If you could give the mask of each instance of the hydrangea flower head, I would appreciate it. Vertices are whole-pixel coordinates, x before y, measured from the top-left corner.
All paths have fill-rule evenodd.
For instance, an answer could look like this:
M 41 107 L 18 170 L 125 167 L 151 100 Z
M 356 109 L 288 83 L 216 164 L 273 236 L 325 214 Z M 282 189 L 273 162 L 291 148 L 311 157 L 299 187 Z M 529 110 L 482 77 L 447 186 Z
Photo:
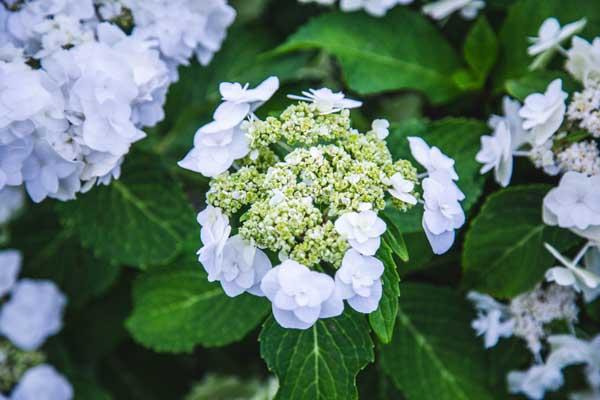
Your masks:
M 14 390 L 11 396 L 11 400 L 49 399 L 56 400 L 72 400 L 74 395 L 73 389 L 69 382 L 51 366 L 46 364 L 43 364 L 30 369 L 26 372 L 21 380 Z
M 278 116 L 270 116 L 263 120 L 254 117 L 238 126 L 248 147 L 247 154 L 237 160 L 235 165 L 227 165 L 212 179 L 206 198 L 208 206 L 198 217 L 203 245 L 199 252 L 199 260 L 207 272 L 209 281 L 219 281 L 228 296 L 238 296 L 245 292 L 258 296 L 265 295 L 272 303 L 273 315 L 282 327 L 307 329 L 319 319 L 339 315 L 343 310 L 343 298 L 358 312 L 369 313 L 377 309 L 382 293 L 383 264 L 376 255 L 387 226 L 379 214 L 387 205 L 403 212 L 417 205 L 419 181 L 415 167 L 407 160 L 394 160 L 384 140 L 388 133 L 389 123 L 383 120 L 375 121 L 370 131 L 362 133 L 352 128 L 349 109 L 360 104 L 328 89 L 320 89 L 305 93 L 300 102 L 291 105 Z M 430 178 L 443 182 L 440 192 L 446 191 L 454 202 L 436 199 L 426 191 L 428 222 L 435 235 L 444 235 L 465 222 L 460 204 L 458 210 L 452 209 L 464 196 L 451 178 L 457 179 L 453 161 L 439 150 L 425 145 L 423 160 L 431 169 Z M 223 97 L 228 101 L 244 103 L 244 114 L 254 107 L 247 102 L 258 99 L 242 86 L 228 84 L 221 87 Z M 195 147 L 221 145 L 216 137 L 214 142 L 195 143 Z M 271 269 L 271 260 L 278 258 L 283 263 Z M 201 128 L 202 135 L 219 135 L 215 132 Z M 446 251 L 451 243 L 438 251 Z M 237 229 L 231 237 L 232 226 Z
M 157 124 L 164 116 L 163 108 L 169 86 L 178 79 L 177 66 L 187 64 L 194 53 L 202 64 L 206 64 L 220 47 L 227 28 L 233 21 L 236 12 L 224 0 L 198 1 L 183 0 L 175 2 L 163 0 L 150 1 L 60 0 L 39 0 L 7 3 L 0 7 L 0 176 L 0 191 L 6 186 L 24 186 L 35 203 L 51 197 L 66 202 L 100 184 L 106 185 L 120 177 L 121 166 L 132 145 L 146 136 L 142 129 Z M 218 165 L 206 173 L 218 173 L 219 165 L 243 156 L 245 147 L 225 148 L 218 147 L 207 153 Z M 203 158 L 206 154 L 195 154 L 190 157 Z
M 22 279 L 13 287 L 9 301 L 3 306 L 0 312 L 0 332 L 19 348 L 26 350 L 35 350 L 42 345 L 46 338 L 59 332 L 62 326 L 62 314 L 66 301 L 65 297 L 58 289 L 55 284 L 49 281 L 35 281 L 27 279 Z

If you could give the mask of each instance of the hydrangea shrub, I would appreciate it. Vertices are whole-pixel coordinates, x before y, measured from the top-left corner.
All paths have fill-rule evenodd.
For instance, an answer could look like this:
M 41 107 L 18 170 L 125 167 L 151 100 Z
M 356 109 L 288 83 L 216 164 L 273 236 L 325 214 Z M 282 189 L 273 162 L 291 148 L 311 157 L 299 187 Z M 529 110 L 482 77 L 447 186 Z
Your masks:
M 600 4 L 586 0 L 410 0 L 0 0 L 0 400 L 140 399 L 290 399 L 441 399 L 599 399 L 600 387 Z

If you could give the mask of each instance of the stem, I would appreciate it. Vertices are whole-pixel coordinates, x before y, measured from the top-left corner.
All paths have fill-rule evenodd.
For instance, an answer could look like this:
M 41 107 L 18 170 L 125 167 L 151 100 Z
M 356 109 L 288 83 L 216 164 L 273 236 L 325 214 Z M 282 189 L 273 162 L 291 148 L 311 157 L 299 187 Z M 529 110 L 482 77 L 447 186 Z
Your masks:
M 564 57 L 568 57 L 568 53 L 561 45 L 557 45 L 556 48 L 560 54 L 564 56 Z
M 286 143 L 281 141 L 279 141 L 275 144 L 279 146 L 289 153 L 290 151 L 291 153 L 294 149 Z
M 425 178 L 429 176 L 428 172 L 423 172 L 425 173 L 421 173 L 417 175 L 417 179 L 421 179 Z
M 591 241 L 588 241 L 578 253 L 573 261 L 573 265 L 575 265 L 576 266 L 583 257 L 587 251 L 591 246 Z

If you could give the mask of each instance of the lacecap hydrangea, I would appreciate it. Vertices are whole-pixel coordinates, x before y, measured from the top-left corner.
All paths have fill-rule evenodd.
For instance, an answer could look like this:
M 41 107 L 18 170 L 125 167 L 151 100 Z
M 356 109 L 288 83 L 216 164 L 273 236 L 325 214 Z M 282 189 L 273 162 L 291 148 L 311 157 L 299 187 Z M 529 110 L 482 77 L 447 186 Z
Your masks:
M 66 201 L 98 184 L 107 184 L 120 176 L 122 162 L 133 144 L 147 136 L 141 129 L 154 125 L 164 118 L 163 106 L 169 86 L 178 79 L 177 68 L 195 55 L 201 64 L 207 64 L 221 45 L 228 27 L 235 19 L 235 11 L 223 0 L 30 0 L 13 0 L 0 2 L 0 198 L 5 188 L 24 187 L 33 201 L 39 202 L 48 197 Z
M 352 127 L 349 109 L 360 107 L 361 103 L 327 89 L 311 90 L 290 98 L 298 100 L 279 114 L 260 120 L 253 112 L 274 94 L 280 84 L 276 77 L 270 77 L 254 89 L 237 83 L 222 83 L 220 89 L 224 101 L 215 112 L 213 121 L 199 129 L 194 139 L 194 147 L 181 162 L 180 166 L 212 178 L 206 198 L 207 206 L 198 216 L 203 247 L 197 253 L 210 281 L 219 281 L 227 295 L 236 296 L 245 292 L 270 299 L 276 321 L 285 328 L 307 329 L 319 319 L 337 316 L 343 312 L 345 299 L 350 307 L 362 313 L 371 313 L 377 309 L 382 295 L 382 277 L 385 267 L 376 255 L 388 226 L 380 214 L 388 206 L 404 212 L 420 204 L 424 206 L 423 227 L 435 253 L 444 253 L 453 243 L 455 230 L 464 224 L 465 216 L 459 202 L 465 197 L 455 183 L 458 179 L 452 159 L 418 137 L 409 138 L 412 155 L 427 171 L 422 173 L 408 160 L 394 160 L 385 142 L 389 132 L 389 122 L 375 119 L 369 132 L 362 133 Z

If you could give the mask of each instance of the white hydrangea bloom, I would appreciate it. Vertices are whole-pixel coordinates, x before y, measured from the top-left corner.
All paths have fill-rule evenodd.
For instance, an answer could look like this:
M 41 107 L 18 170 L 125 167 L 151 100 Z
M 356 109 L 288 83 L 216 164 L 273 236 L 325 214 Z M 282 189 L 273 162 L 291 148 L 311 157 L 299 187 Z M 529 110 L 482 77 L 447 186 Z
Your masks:
M 0 145 L 0 190 L 8 186 L 17 186 L 23 184 L 23 169 L 24 165 L 30 156 L 33 150 L 33 141 L 29 138 L 25 138 L 21 139 L 16 139 L 5 145 Z
M 28 351 L 37 349 L 42 345 L 46 338 L 59 332 L 62 326 L 62 313 L 67 300 L 52 281 L 35 281 L 27 279 L 22 279 L 13 287 L 10 299 L 3 307 L 0 313 L 0 333 L 8 338 L 15 346 Z
M 390 182 L 391 188 L 387 191 L 394 197 L 408 204 L 414 205 L 417 204 L 417 198 L 411 193 L 414 193 L 415 183 L 404 178 L 401 173 L 396 173 L 390 178 Z
M 362 254 L 370 256 L 375 254 L 379 247 L 381 242 L 380 236 L 386 231 L 386 223 L 372 210 L 365 210 L 360 212 L 351 212 L 341 215 L 335 222 L 335 228 L 342 237 L 348 240 L 349 244 L 356 250 Z
M 442 254 L 449 250 L 453 243 L 455 238 L 455 230 L 461 227 L 465 221 L 465 214 L 459 202 L 464 196 L 456 187 L 454 183 L 445 172 L 438 171 L 425 178 L 422 183 L 423 189 L 423 196 L 425 203 L 425 209 L 422 221 L 422 225 L 432 249 L 435 254 Z
M 542 346 L 542 340 L 548 335 L 544 325 L 556 320 L 563 320 L 570 324 L 574 323 L 577 319 L 579 310 L 576 304 L 576 296 L 574 291 L 570 288 L 558 285 L 551 285 L 545 288 L 538 287 L 531 291 L 522 294 L 514 298 L 510 304 L 510 312 L 513 317 L 514 323 L 513 331 L 514 335 L 523 339 L 532 353 L 539 359 Z
M 495 130 L 500 123 L 505 122 L 511 134 L 511 141 L 513 149 L 514 150 L 518 149 L 522 145 L 527 142 L 527 133 L 525 129 L 523 129 L 523 121 L 519 114 L 519 110 L 521 109 L 521 105 L 519 101 L 511 99 L 508 95 L 503 97 L 502 106 L 504 114 L 503 116 L 493 115 L 488 119 L 488 125 Z
M 425 4 L 422 9 L 424 13 L 434 19 L 439 20 L 445 19 L 455 12 L 459 11 L 462 17 L 466 19 L 474 19 L 477 15 L 479 11 L 485 7 L 485 2 L 482 0 L 439 0 Z
M 0 190 L 0 225 L 6 224 L 8 222 L 23 208 L 24 204 L 24 195 L 22 189 L 19 187 L 6 187 Z
M 211 266 L 204 265 L 209 273 L 208 281 L 212 281 L 219 280 L 227 296 L 234 297 L 246 292 L 259 296 L 264 296 L 260 288 L 260 283 L 265 274 L 271 269 L 271 263 L 266 254 L 261 250 L 247 242 L 238 235 L 231 237 L 227 240 L 223 249 L 222 261 Z
M 556 284 L 563 286 L 569 286 L 578 292 L 583 292 L 586 302 L 593 301 L 600 293 L 600 259 L 597 254 L 599 250 L 595 249 L 589 251 L 590 256 L 586 257 L 586 263 L 590 263 L 589 268 L 582 268 L 576 265 L 576 262 L 568 259 L 559 252 L 553 247 L 547 243 L 544 244 L 546 248 L 564 267 L 557 266 L 549 269 L 546 273 L 546 279 L 551 282 L 556 282 Z
M 476 160 L 480 163 L 484 164 L 480 171 L 482 175 L 493 169 L 496 182 L 505 188 L 509 183 L 512 175 L 513 165 L 513 146 L 511 140 L 511 134 L 506 123 L 502 120 L 496 127 L 492 136 L 484 135 L 481 138 L 481 149 L 476 156 Z
M 236 12 L 223 0 L 208 0 L 200 2 L 189 0 L 154 0 L 142 2 L 135 0 L 31 0 L 19 5 L 15 10 L 0 7 L 0 170 L 0 187 L 25 185 L 32 199 L 38 202 L 49 196 L 63 201 L 75 198 L 76 193 L 88 191 L 96 184 L 107 184 L 120 177 L 120 167 L 132 144 L 146 137 L 141 128 L 157 124 L 164 116 L 163 107 L 169 85 L 177 79 L 177 66 L 187 63 L 194 52 L 201 63 L 207 63 L 221 45 L 227 28 L 233 21 Z M 127 35 L 111 19 L 121 18 L 126 8 L 133 16 L 133 32 Z M 21 153 L 31 156 L 26 160 Z M 2 156 L 6 151 L 10 156 Z
M 471 326 L 476 332 L 477 336 L 484 336 L 484 344 L 486 348 L 490 348 L 496 345 L 498 341 L 501 337 L 509 337 L 513 335 L 514 321 L 507 306 L 496 301 L 491 297 L 485 294 L 472 291 L 468 293 L 467 297 L 475 306 L 477 310 L 477 318 L 473 320 Z
M 436 146 L 430 147 L 422 138 L 416 137 L 408 137 L 410 149 L 412 155 L 418 163 L 422 165 L 430 174 L 438 171 L 446 175 L 453 180 L 458 180 L 458 176 L 454 168 L 455 161 L 446 155 Z
M 248 89 L 249 85 L 247 84 L 243 86 L 239 83 L 234 83 L 224 82 L 220 84 L 219 90 L 223 98 L 223 102 L 216 110 L 213 115 L 214 121 L 205 127 L 205 132 L 212 133 L 232 128 L 238 125 L 250 114 L 272 97 L 279 87 L 279 80 L 276 76 L 271 76 L 253 89 Z
M 340 0 L 340 6 L 341 10 L 346 12 L 350 12 L 363 9 L 369 14 L 378 17 L 382 17 L 392 8 L 400 1 L 396 0 Z M 405 1 L 404 4 L 408 4 Z
M 33 201 L 38 203 L 49 197 L 58 199 L 64 201 L 74 199 L 81 188 L 80 175 L 83 165 L 81 162 L 75 162 L 67 161 L 54 151 L 50 145 L 44 141 L 37 141 L 31 155 L 25 162 L 23 168 L 23 175 L 27 192 Z
M 42 364 L 27 370 L 13 391 L 10 398 L 12 400 L 31 400 L 35 399 L 58 400 L 71 400 L 74 396 L 73 388 L 67 380 L 51 366 L 46 364 Z
M 542 399 L 547 391 L 553 391 L 558 389 L 563 385 L 564 379 L 560 369 L 552 365 L 535 365 L 525 371 L 513 371 L 509 373 L 507 379 L 510 392 L 516 394 L 521 393 L 527 396 L 528 398 L 537 400 Z
M 335 275 L 335 280 L 336 288 L 342 299 L 347 300 L 348 304 L 354 309 L 359 312 L 369 314 L 377 309 L 382 295 L 382 286 L 381 277 L 384 272 L 384 266 L 382 262 L 374 257 L 362 255 L 354 249 L 350 249 L 345 253 L 341 266 L 337 271 Z
M 334 280 L 326 274 L 313 271 L 302 265 L 292 260 L 287 260 L 272 269 L 262 278 L 261 288 L 266 297 L 271 301 L 273 314 L 277 322 L 284 328 L 301 329 L 308 329 L 320 318 L 326 318 L 338 316 L 343 312 L 343 301 L 335 289 Z
M 216 265 L 221 265 L 223 257 L 223 250 L 231 231 L 228 217 L 219 209 L 209 205 L 201 212 L 197 215 L 197 220 L 201 227 L 201 231 L 200 235 L 203 246 L 198 252 L 199 260 L 202 264 L 209 275 L 209 279 L 213 281 L 218 279 L 218 272 L 214 270 Z
M 242 158 L 248 154 L 249 150 L 249 145 L 246 135 L 240 127 L 235 127 L 213 133 L 208 133 L 205 125 L 196 132 L 194 139 L 194 146 L 182 160 L 177 163 L 181 167 L 199 173 L 207 177 L 214 177 L 228 170 L 236 159 Z
M 552 137 L 552 135 L 558 131 L 563 121 L 566 110 L 565 100 L 568 94 L 562 90 L 562 80 L 556 79 L 550 83 L 544 94 L 536 93 L 530 95 L 526 98 L 523 106 L 518 114 L 523 118 L 523 128 L 530 131 L 530 143 L 537 145 L 541 145 Z
M 567 172 L 560 180 L 558 187 L 552 189 L 545 197 L 543 201 L 543 218 L 545 223 L 549 225 L 557 225 L 562 228 L 568 228 L 579 235 L 593 239 L 600 229 L 600 176 L 595 176 L 589 177 L 583 174 L 574 172 Z
M 21 266 L 22 258 L 20 253 L 15 250 L 2 250 L 0 253 L 0 297 L 5 296 L 12 289 L 16 282 Z
M 277 77 L 270 77 L 254 89 L 248 89 L 248 85 L 243 86 L 238 83 L 222 83 L 219 88 L 224 101 L 217 109 L 214 114 L 214 120 L 200 128 L 196 133 L 194 139 L 194 148 L 177 164 L 181 167 L 201 174 L 208 177 L 214 177 L 228 170 L 236 159 L 245 157 L 249 152 L 249 145 L 248 140 L 241 126 L 244 119 L 272 96 L 279 87 L 279 81 Z
M 192 0 L 152 0 L 148 1 L 122 0 L 123 4 L 131 10 L 135 23 L 133 35 L 157 40 L 162 55 L 171 64 L 182 64 L 187 65 L 191 56 L 195 54 L 201 64 L 206 65 L 211 60 L 214 53 L 220 48 L 225 36 L 226 29 L 233 23 L 236 15 L 235 10 L 224 0 L 208 0 L 200 2 Z
M 338 112 L 342 110 L 356 108 L 361 106 L 362 102 L 355 100 L 345 98 L 344 92 L 334 92 L 328 88 L 322 88 L 320 89 L 309 89 L 308 93 L 307 91 L 302 92 L 302 96 L 294 95 L 288 95 L 288 98 L 292 99 L 305 101 L 314 103 L 322 114 L 329 114 Z
M 376 132 L 375 133 L 380 140 L 383 140 L 387 138 L 389 134 L 389 130 L 390 124 L 388 120 L 384 119 L 377 119 L 372 122 L 371 128 L 372 132 Z
M 585 18 L 579 20 L 565 25 L 561 28 L 559 21 L 555 18 L 548 18 L 541 25 L 538 32 L 538 36 L 529 38 L 530 42 L 532 43 L 528 48 L 528 54 L 531 56 L 537 55 L 556 48 L 569 38 L 582 30 L 585 26 L 587 22 Z
M 587 82 L 588 78 L 597 79 L 600 75 L 600 38 L 595 38 L 591 44 L 585 40 L 579 37 L 574 37 L 572 41 L 572 46 L 568 51 L 567 56 L 566 69 L 573 77 L 581 82 Z

